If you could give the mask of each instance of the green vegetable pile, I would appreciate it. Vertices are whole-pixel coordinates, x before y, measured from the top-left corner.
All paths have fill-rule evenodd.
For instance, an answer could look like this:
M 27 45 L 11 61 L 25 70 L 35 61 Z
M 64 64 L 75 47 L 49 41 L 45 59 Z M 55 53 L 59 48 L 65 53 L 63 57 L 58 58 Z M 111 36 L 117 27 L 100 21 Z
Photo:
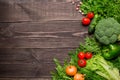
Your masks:
M 87 75 L 85 76 L 85 80 L 120 80 L 120 72 L 119 74 L 120 66 L 120 57 L 118 57 L 114 60 L 113 58 L 111 61 L 106 60 L 102 55 L 104 54 L 102 54 L 102 50 L 103 50 L 101 45 L 97 41 L 94 37 L 86 37 L 85 39 L 85 43 L 81 43 L 79 47 L 74 51 L 72 51 L 69 53 L 70 59 L 70 61 L 66 60 L 65 61 L 64 65 L 60 65 L 59 61 L 56 59 L 54 59 L 54 60 L 56 64 L 56 70 L 58 71 L 52 72 L 52 80 L 73 80 L 73 78 L 69 76 L 66 75 L 65 70 L 66 66 L 71 65 L 75 65 L 80 73 Z M 78 66 L 77 61 L 78 59 L 77 54 L 81 51 L 88 51 L 88 50 L 94 54 L 94 56 L 89 60 L 87 60 L 87 64 L 86 67 L 82 68 Z M 114 44 L 113 46 L 115 47 Z M 116 48 L 118 48 L 117 46 Z M 120 51 L 120 48 L 119 49 Z
M 80 7 L 81 10 L 86 14 L 89 12 L 94 12 L 95 15 L 87 31 L 93 35 L 87 37 L 84 39 L 84 43 L 80 43 L 79 47 L 74 50 L 69 52 L 69 54 L 68 54 L 70 58 L 65 60 L 63 64 L 59 64 L 61 63 L 55 58 L 54 57 L 54 61 L 56 65 L 56 70 L 51 73 L 52 75 L 52 80 L 79 80 L 81 79 L 76 79 L 72 76 L 69 76 L 66 72 L 66 67 L 70 65 L 72 65 L 76 67 L 77 69 L 77 73 L 84 74 L 85 80 L 120 80 L 120 43 L 119 45 L 120 37 L 120 0 L 82 0 L 83 4 Z M 89 58 L 86 58 L 84 53 L 86 53 L 88 52 L 87 57 Z M 85 60 L 84 61 L 84 64 L 80 64 L 83 63 L 83 62 L 78 60 Z M 92 52 L 92 56 L 91 54 Z M 79 63 L 77 62 L 79 61 Z

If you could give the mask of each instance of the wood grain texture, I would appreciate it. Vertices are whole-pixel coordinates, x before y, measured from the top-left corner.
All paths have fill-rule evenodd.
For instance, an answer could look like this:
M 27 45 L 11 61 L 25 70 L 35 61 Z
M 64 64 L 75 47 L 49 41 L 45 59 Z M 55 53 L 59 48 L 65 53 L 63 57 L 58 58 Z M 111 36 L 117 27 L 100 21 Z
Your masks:
M 7 25 L 9 26 L 5 27 L 2 25 L 0 26 L 1 28 L 1 32 L 0 47 L 3 48 L 55 48 L 72 47 L 77 47 L 80 42 L 87 34 L 87 28 L 82 26 L 79 21 L 49 21 L 51 22 L 41 23 L 12 23 Z
M 1 48 L 0 51 L 0 77 L 9 77 L 7 78 L 12 77 L 40 77 L 48 77 L 52 76 L 50 74 L 51 71 L 54 71 L 55 63 L 54 65 L 53 58 L 55 58 L 59 59 L 61 63 L 63 63 L 65 58 L 68 57 L 68 52 L 74 50 L 73 48 L 68 48 L 70 49 L 66 48 L 52 49 L 22 49 L 14 48 L 16 49 L 12 48 L 14 49 L 9 48 L 5 49 L 7 48 Z
M 62 64 L 64 59 L 65 58 L 69 56 L 67 55 L 69 51 L 74 50 L 72 47 L 70 50 L 70 48 L 50 49 L 21 49 L 17 48 L 13 49 L 9 48 L 5 49 L 7 48 L 1 48 L 0 51 L 0 77 L 4 77 L 1 79 L 0 80 L 2 80 L 5 76 L 9 80 L 9 76 L 10 77 L 12 77 L 12 79 L 10 78 L 10 80 L 14 79 L 15 77 L 16 79 L 14 80 L 19 80 L 19 78 L 24 77 L 26 78 L 27 76 L 27 80 L 32 80 L 34 76 L 34 78 L 39 77 L 40 79 L 34 79 L 36 80 L 40 80 L 42 79 L 43 80 L 47 78 L 50 80 L 51 74 L 50 76 L 50 71 L 53 71 L 55 66 L 53 62 L 53 58 L 58 58 Z
M 56 20 L 80 20 L 78 19 L 82 16 L 80 15 L 78 14 L 80 13 L 76 13 L 75 8 L 74 10 L 75 6 L 69 3 L 71 2 L 69 0 L 65 1 L 67 0 L 27 0 L 23 1 L 19 0 L 1 0 L 0 3 L 0 22 L 15 22 L 32 21 L 41 21 L 39 22 L 43 21 Z
M 48 63 L 53 63 L 53 58 L 56 58 L 61 59 L 62 62 L 66 56 L 67 57 L 69 56 L 67 55 L 69 51 L 74 50 L 73 48 L 59 48 L 53 49 L 55 48 L 51 49 L 46 49 L 48 48 L 44 49 L 41 49 L 37 48 L 39 49 L 33 48 L 35 49 L 31 48 L 33 49 L 27 48 L 28 49 L 20 48 L 22 49 L 16 48 L 11 48 L 13 49 L 9 48 L 0 48 L 0 64 L 38 64 L 43 62 Z
M 75 5 L 70 4 L 71 0 L 0 0 L 0 80 L 51 80 L 51 76 L 50 72 L 55 70 L 55 65 L 53 61 L 53 57 L 59 59 L 61 64 L 63 64 L 64 59 L 68 56 L 68 52 L 75 49 L 77 47 L 78 47 L 80 42 L 84 42 L 84 38 L 88 35 L 87 31 L 87 27 L 83 27 L 79 20 L 81 20 L 83 16 L 79 13 L 75 11 Z

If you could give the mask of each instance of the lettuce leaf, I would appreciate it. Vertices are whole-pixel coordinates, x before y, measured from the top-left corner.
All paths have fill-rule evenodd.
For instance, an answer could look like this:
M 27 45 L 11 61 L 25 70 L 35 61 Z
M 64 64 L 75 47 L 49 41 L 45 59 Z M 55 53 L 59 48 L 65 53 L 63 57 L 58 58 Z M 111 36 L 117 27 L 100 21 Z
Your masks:
M 94 55 L 92 59 L 91 57 L 91 59 L 87 61 L 87 64 L 85 68 L 80 68 L 82 69 L 86 69 L 92 71 L 93 71 L 97 74 L 101 76 L 107 80 L 120 80 L 120 76 L 119 69 L 113 66 L 114 65 L 110 62 L 105 60 L 101 55 L 97 54 L 95 56 Z

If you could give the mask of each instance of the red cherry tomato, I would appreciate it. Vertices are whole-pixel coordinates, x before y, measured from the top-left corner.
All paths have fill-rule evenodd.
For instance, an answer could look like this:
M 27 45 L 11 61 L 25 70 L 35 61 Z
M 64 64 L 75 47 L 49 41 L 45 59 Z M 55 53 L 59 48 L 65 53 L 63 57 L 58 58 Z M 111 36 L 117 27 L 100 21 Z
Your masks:
M 80 59 L 84 59 L 85 57 L 85 53 L 83 52 L 79 52 L 78 55 L 79 60 Z
M 88 25 L 90 24 L 90 19 L 88 18 L 83 18 L 82 20 L 82 24 L 87 26 Z
M 86 65 L 86 60 L 82 59 L 78 60 L 78 65 L 81 67 L 85 67 Z
M 94 13 L 92 12 L 88 12 L 87 14 L 87 18 L 92 19 L 94 17 Z
M 92 57 L 92 53 L 90 52 L 86 52 L 85 55 L 86 60 L 87 59 L 91 59 Z

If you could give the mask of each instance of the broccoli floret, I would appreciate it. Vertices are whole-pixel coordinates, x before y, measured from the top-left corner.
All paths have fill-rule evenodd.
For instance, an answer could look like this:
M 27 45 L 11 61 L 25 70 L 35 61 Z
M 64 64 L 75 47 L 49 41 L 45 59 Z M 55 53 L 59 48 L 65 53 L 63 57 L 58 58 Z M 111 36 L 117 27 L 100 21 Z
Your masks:
M 114 34 L 109 38 L 112 44 L 113 43 L 116 41 L 117 41 L 118 36 Z
M 108 19 L 103 19 L 99 21 L 95 28 L 95 33 L 94 33 L 96 38 L 97 38 L 100 43 L 107 45 L 113 43 L 115 43 L 118 39 L 119 41 L 118 36 L 120 36 L 120 24 L 113 18 L 106 18 Z
M 98 36 L 102 37 L 103 35 L 104 37 L 104 31 L 100 30 L 102 31 L 99 31 L 97 32 Z
M 106 36 L 104 36 L 100 38 L 99 41 L 100 42 L 107 45 L 107 44 L 111 43 L 109 42 L 109 38 Z
M 111 37 L 112 34 L 114 34 L 114 30 L 111 28 L 107 29 L 105 32 L 101 33 L 104 34 L 109 37 Z

